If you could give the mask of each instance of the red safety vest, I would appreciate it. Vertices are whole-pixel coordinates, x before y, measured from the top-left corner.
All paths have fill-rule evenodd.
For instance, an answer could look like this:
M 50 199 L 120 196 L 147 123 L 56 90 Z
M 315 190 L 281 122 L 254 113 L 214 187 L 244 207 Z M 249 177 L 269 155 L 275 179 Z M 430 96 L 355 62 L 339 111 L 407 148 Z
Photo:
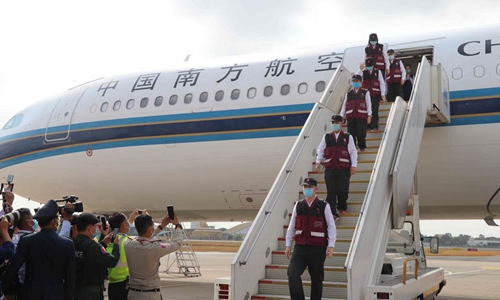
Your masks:
M 345 111 L 346 119 L 361 119 L 366 120 L 368 115 L 367 106 L 365 98 L 367 91 L 366 89 L 360 88 L 357 93 L 352 88 L 347 94 L 347 99 Z
M 370 94 L 370 96 L 377 97 L 381 95 L 379 77 L 378 79 L 379 71 L 380 70 L 374 69 L 373 71 L 363 70 L 363 75 L 362 88 L 369 90 Z
M 388 82 L 386 83 L 400 83 L 402 78 L 402 74 L 400 66 L 400 62 L 398 59 L 394 59 L 392 63 L 390 65 L 390 73 L 387 77 L 386 81 Z
M 370 57 L 374 59 L 375 64 L 375 68 L 382 71 L 383 72 L 385 72 L 386 67 L 385 65 L 385 61 L 383 49 L 383 45 L 378 43 L 373 48 L 371 45 L 366 47 L 365 50 L 366 58 Z
M 326 147 L 324 151 L 324 157 L 326 161 L 325 168 L 330 169 L 350 169 L 351 165 L 350 154 L 349 156 L 348 145 L 350 135 L 340 131 L 339 135 L 337 140 L 335 140 L 335 133 L 326 134 L 325 137 Z
M 326 201 L 320 200 L 316 196 L 310 208 L 305 199 L 297 203 L 296 208 L 295 231 L 295 243 L 299 245 L 324 246 L 327 246 L 327 240 L 328 238 L 326 221 L 324 213 L 326 205 Z

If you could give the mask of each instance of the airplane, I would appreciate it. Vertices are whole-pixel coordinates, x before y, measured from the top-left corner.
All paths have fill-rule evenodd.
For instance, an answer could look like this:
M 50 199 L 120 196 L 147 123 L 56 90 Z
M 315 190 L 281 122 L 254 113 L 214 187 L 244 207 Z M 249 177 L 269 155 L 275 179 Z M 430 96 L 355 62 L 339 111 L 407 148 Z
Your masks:
M 59 95 L 42 100 L 21 110 L 4 125 L 0 133 L 0 176 L 15 175 L 16 194 L 41 202 L 67 195 L 76 195 L 84 202 L 85 210 L 104 213 L 145 208 L 152 214 L 165 215 L 167 205 L 173 205 L 184 220 L 241 221 L 253 220 L 315 102 L 319 100 L 335 70 L 342 64 L 355 73 L 361 61 L 348 55 L 350 49 L 366 47 L 364 42 L 220 58 L 205 62 L 185 61 L 166 70 L 153 70 L 100 78 L 71 88 Z M 422 219 L 477 219 L 485 217 L 487 201 L 497 188 L 500 175 L 500 25 L 393 38 L 381 37 L 381 41 L 396 51 L 396 56 L 415 70 L 423 55 L 432 58 L 434 64 L 441 63 L 449 76 L 452 121 L 449 125 L 427 126 L 424 133 L 417 169 Z M 500 215 L 500 204 L 493 202 L 489 210 Z

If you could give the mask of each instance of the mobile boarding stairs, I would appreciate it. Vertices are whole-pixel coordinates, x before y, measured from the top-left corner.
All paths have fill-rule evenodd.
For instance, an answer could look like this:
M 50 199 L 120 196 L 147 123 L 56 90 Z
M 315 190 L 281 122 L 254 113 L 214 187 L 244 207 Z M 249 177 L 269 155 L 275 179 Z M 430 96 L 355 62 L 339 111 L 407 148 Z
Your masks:
M 380 133 L 367 133 L 367 152 L 359 153 L 357 173 L 351 177 L 347 216 L 343 215 L 337 223 L 337 237 L 333 257 L 325 260 L 325 279 L 323 285 L 323 299 L 334 300 L 403 299 L 433 299 L 445 283 L 443 269 L 427 267 L 419 227 L 419 201 L 415 175 L 417 160 L 425 123 L 437 124 L 450 122 L 448 79 L 441 65 L 431 66 L 423 56 L 417 72 L 415 85 L 408 105 L 399 97 L 393 105 L 380 105 Z M 231 266 L 231 279 L 215 281 L 214 299 L 248 300 L 253 299 L 290 299 L 288 288 L 287 274 L 288 260 L 285 255 L 285 234 L 294 203 L 302 197 L 300 184 L 305 176 L 315 177 L 318 181 L 318 193 L 323 200 L 327 195 L 322 172 L 313 172 L 316 148 L 323 136 L 327 132 L 332 115 L 339 112 L 346 93 L 350 87 L 351 72 L 341 65 L 336 71 L 320 101 L 316 103 L 257 215 Z M 302 277 L 306 296 L 310 295 L 310 279 L 306 269 Z

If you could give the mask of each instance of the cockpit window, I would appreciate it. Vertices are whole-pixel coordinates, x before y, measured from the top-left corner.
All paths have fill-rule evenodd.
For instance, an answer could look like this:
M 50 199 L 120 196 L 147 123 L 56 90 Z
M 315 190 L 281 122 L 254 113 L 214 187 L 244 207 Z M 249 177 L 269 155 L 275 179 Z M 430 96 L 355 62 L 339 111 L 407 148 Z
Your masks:
M 20 124 L 23 117 L 23 114 L 18 114 L 13 117 L 4 125 L 3 129 L 8 129 L 16 127 Z

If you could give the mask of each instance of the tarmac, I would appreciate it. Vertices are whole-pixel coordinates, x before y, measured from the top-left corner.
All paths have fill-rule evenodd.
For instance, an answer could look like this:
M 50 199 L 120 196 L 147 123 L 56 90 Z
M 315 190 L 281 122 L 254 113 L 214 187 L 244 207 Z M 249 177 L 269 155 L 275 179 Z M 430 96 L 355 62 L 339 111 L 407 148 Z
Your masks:
M 434 257 L 428 258 L 428 265 L 432 267 L 439 266 L 445 268 L 445 276 L 447 284 L 436 300 L 489 300 L 493 299 L 500 300 L 500 255 L 490 257 Z M 200 267 L 201 277 L 190 273 L 188 277 L 178 271 L 174 254 L 161 258 L 160 275 L 162 282 L 161 292 L 164 300 L 183 300 L 187 299 L 198 300 L 214 300 L 214 283 L 217 278 L 229 278 L 231 263 L 236 253 L 212 252 L 196 252 Z

